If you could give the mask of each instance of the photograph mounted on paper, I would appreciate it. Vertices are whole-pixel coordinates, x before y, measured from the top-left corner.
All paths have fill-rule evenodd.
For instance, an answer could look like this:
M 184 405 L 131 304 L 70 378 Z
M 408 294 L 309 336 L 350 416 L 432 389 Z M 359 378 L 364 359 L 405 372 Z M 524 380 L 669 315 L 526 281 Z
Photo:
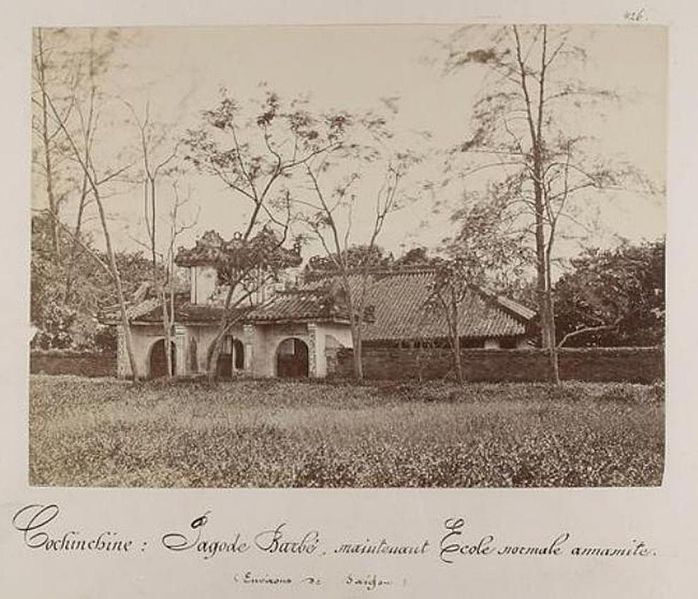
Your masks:
M 608 487 L 661 485 L 664 467 L 665 193 L 667 64 L 666 29 L 647 26 L 392 25 L 354 26 L 162 28 L 38 28 L 33 31 L 32 86 L 31 319 L 29 406 L 29 483 L 36 486 L 95 487 Z

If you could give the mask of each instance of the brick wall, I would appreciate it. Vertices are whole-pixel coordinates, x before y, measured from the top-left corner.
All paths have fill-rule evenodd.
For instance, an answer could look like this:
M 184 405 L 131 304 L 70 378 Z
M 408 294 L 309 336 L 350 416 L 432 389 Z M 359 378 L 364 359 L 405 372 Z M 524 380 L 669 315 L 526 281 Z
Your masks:
M 566 380 L 636 382 L 648 383 L 664 377 L 664 348 L 567 348 L 560 350 L 559 364 L 561 378 Z M 425 380 L 453 377 L 452 355 L 449 349 L 434 349 L 414 350 L 395 348 L 364 347 L 363 363 L 365 376 L 370 379 L 399 379 L 408 378 Z M 547 357 L 544 351 L 539 349 L 505 350 L 466 349 L 461 352 L 465 380 L 476 381 L 542 381 L 546 379 Z M 328 357 L 328 364 L 332 369 L 332 377 L 350 377 L 352 373 L 352 349 L 340 348 Z
M 30 372 L 36 374 L 71 374 L 89 377 L 116 376 L 116 367 L 117 359 L 114 353 L 62 351 L 32 351 L 30 355 Z

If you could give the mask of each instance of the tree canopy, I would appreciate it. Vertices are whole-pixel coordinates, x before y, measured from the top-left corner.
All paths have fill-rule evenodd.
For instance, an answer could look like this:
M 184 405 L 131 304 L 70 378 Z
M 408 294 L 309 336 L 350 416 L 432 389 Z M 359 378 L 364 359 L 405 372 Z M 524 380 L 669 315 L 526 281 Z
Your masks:
M 394 263 L 393 254 L 385 251 L 381 246 L 370 246 L 358 244 L 350 246 L 339 255 L 335 254 L 331 255 L 320 254 L 310 257 L 305 268 L 306 274 L 313 275 L 336 273 L 338 269 L 337 263 L 346 264 L 348 269 L 387 269 L 392 267 Z
M 634 245 L 626 242 L 613 249 L 602 250 L 594 248 L 587 249 L 579 256 L 571 260 L 572 271 L 562 275 L 555 285 L 555 291 L 558 343 L 571 346 L 645 346 L 661 344 L 664 339 L 665 315 L 665 240 Z
M 106 268 L 106 254 L 94 248 L 90 237 L 82 235 L 75 259 L 76 264 L 72 274 L 72 282 L 68 286 L 66 280 L 67 262 L 57 258 L 54 248 L 53 227 L 53 217 L 47 212 L 39 212 L 32 217 L 32 239 L 30 309 L 30 321 L 38 330 L 33 342 L 33 346 L 48 349 L 77 348 L 96 348 L 102 341 L 101 329 L 97 321 L 97 316 L 102 309 L 117 303 L 117 295 L 113 279 Z M 116 260 L 123 279 L 124 292 L 129 296 L 133 295 L 143 281 L 148 280 L 152 267 L 151 263 L 142 251 L 116 252 Z M 66 256 L 74 240 L 63 230 L 59 230 L 57 241 Z

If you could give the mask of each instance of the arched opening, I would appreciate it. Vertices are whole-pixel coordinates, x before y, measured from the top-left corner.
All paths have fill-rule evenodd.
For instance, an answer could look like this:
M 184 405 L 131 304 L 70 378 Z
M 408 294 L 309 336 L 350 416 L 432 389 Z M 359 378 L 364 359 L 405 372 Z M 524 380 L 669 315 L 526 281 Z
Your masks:
M 150 378 L 156 378 L 163 377 L 168 375 L 167 360 L 165 352 L 165 339 L 161 339 L 153 344 L 150 354 L 149 366 Z M 176 371 L 176 347 L 174 343 L 170 341 L 170 351 L 173 375 Z
M 244 370 L 244 345 L 240 340 L 231 336 L 226 336 L 219 354 L 217 364 L 217 378 L 222 379 L 229 379 L 233 377 L 233 373 Z
M 196 338 L 193 336 L 189 338 L 189 369 L 190 373 L 198 373 L 198 366 L 197 343 Z
M 309 350 L 307 344 L 300 339 L 294 338 L 288 338 L 280 343 L 277 350 L 276 363 L 277 377 L 288 378 L 308 377 L 309 373 Z

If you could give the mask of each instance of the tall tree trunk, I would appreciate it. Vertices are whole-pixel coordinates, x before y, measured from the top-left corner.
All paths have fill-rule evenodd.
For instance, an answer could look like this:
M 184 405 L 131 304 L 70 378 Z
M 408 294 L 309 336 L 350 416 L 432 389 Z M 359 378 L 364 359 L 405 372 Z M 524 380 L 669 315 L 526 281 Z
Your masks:
M 164 332 L 167 377 L 172 378 L 174 374 L 171 351 L 172 339 L 172 319 L 168 309 L 167 294 L 163 286 L 160 296 L 162 311 L 163 332 Z
M 106 217 L 101 197 L 97 186 L 93 184 L 92 188 L 103 232 L 109 264 L 116 287 L 120 313 L 121 325 L 124 331 L 124 339 L 131 369 L 132 376 L 134 380 L 139 380 L 139 375 L 133 345 L 130 326 L 126 308 L 126 303 L 122 283 L 109 233 Z
M 456 376 L 458 383 L 461 385 L 464 381 L 460 348 L 460 339 L 458 327 L 459 320 L 458 317 L 458 304 L 455 293 L 455 289 L 451 288 L 451 306 L 452 314 L 451 319 L 452 343 Z
M 360 324 L 356 321 L 356 317 L 353 302 L 350 298 L 347 302 L 347 306 L 350 320 L 350 330 L 352 339 L 353 357 L 353 364 L 354 376 L 356 380 L 363 380 L 362 342 Z
M 79 244 L 83 217 L 90 188 L 90 183 L 87 172 L 83 169 L 80 198 L 74 231 L 69 263 L 66 276 L 65 294 L 64 299 L 66 303 L 70 301 L 77 257 L 77 248 Z M 84 129 L 84 154 L 81 164 L 87 164 L 90 158 L 91 147 L 94 122 L 95 100 L 97 90 L 94 78 L 94 57 L 93 34 L 90 35 L 89 71 L 90 91 L 86 122 Z
M 552 341 L 549 348 L 549 359 L 552 376 L 552 382 L 557 385 L 561 383 L 559 371 L 559 355 L 557 346 L 555 342 L 556 331 L 555 330 L 555 320 L 552 294 L 552 290 L 548 289 L 548 329 L 552 338 Z
M 146 179 L 144 187 L 146 198 L 145 206 L 146 212 L 148 207 L 148 191 L 150 196 L 150 225 L 148 233 L 150 239 L 151 259 L 151 271 L 152 289 L 158 296 L 160 300 L 162 315 L 163 332 L 165 343 L 166 375 L 169 380 L 175 376 L 171 353 L 174 312 L 169 310 L 168 293 L 166 289 L 166 281 L 161 284 L 158 270 L 156 240 L 156 210 L 157 206 L 156 193 L 156 175 L 150 172 L 147 157 L 144 150 L 144 158 L 146 170 Z M 171 270 L 168 263 L 167 267 L 169 275 Z
M 552 290 L 551 259 L 549 248 L 545 253 L 545 261 L 547 274 L 546 283 L 546 295 L 545 293 L 547 325 L 546 328 L 549 338 L 548 353 L 549 365 L 551 380 L 555 385 L 560 385 L 559 366 L 558 352 L 556 334 L 554 307 L 554 300 Z
M 354 349 L 354 356 L 355 378 L 360 381 L 364 379 L 363 358 L 362 336 L 359 322 L 355 326 L 355 332 L 353 341 Z
M 219 323 L 219 327 L 211 345 L 211 353 L 207 365 L 207 379 L 211 383 L 216 381 L 218 374 L 218 370 L 217 366 L 224 339 L 231 326 L 228 320 L 229 312 L 237 307 L 244 301 L 249 298 L 252 293 L 251 291 L 241 296 L 234 302 L 232 302 L 233 294 L 237 287 L 244 278 L 241 274 L 237 281 L 233 282 L 229 287 L 224 304 L 224 312 Z
M 46 64 L 44 58 L 43 37 L 41 28 L 37 28 L 37 35 L 38 51 L 36 60 L 37 74 L 41 90 L 41 135 L 43 148 L 46 183 L 46 193 L 50 211 L 53 217 L 51 221 L 51 240 L 53 252 L 57 262 L 61 257 L 58 223 L 58 208 L 53 183 L 54 174 L 50 146 L 50 138 L 48 128 L 48 102 L 45 75 Z
M 207 368 L 207 378 L 209 383 L 213 383 L 217 380 L 218 372 L 218 360 L 221 351 L 223 340 L 228 330 L 228 311 L 230 310 L 232 298 L 238 282 L 230 284 L 224 304 L 224 312 L 219 322 L 219 326 L 211 346 L 211 352 L 208 359 Z
M 543 179 L 545 143 L 543 133 L 546 73 L 547 37 L 547 26 L 543 25 L 541 45 L 541 69 L 538 79 L 538 102 L 535 108 L 529 91 L 528 74 L 517 27 L 513 26 L 516 48 L 516 57 L 519 69 L 520 84 L 526 109 L 526 115 L 531 143 L 531 177 L 534 190 L 534 216 L 536 267 L 536 291 L 541 331 L 542 348 L 548 351 L 549 359 L 548 378 L 550 382 L 559 383 L 557 372 L 557 356 L 551 311 L 553 307 L 549 296 L 551 292 L 550 283 L 550 263 L 546 245 L 545 222 L 546 199 Z
M 163 313 L 167 313 L 168 315 L 167 335 L 170 336 L 175 324 L 175 310 L 174 301 L 175 297 L 174 278 L 174 259 L 172 249 L 169 254 L 168 274 L 169 288 L 168 292 L 169 296 L 169 312 L 163 311 Z M 176 374 L 174 365 L 170 362 L 168 367 L 168 371 L 172 377 Z M 175 235 L 174 228 L 173 224 L 172 241 L 172 245 L 174 245 Z M 167 302 L 164 302 L 163 305 L 164 307 Z
M 456 373 L 456 378 L 459 384 L 461 384 L 464 382 L 464 378 L 462 366 L 462 361 L 459 335 L 458 335 L 457 330 L 454 335 L 454 346 L 453 350 L 454 354 L 454 361 Z
M 552 298 L 551 272 L 550 257 L 546 248 L 543 217 L 542 212 L 544 208 L 541 185 L 536 182 L 535 187 L 536 220 L 535 225 L 536 255 L 536 291 L 540 322 L 542 347 L 548 353 L 548 380 L 555 384 L 560 384 L 559 375 L 558 357 L 557 353 L 554 314 L 554 306 Z M 537 168 L 535 172 L 540 172 Z
M 81 189 L 81 194 L 75 226 L 72 238 L 72 245 L 67 269 L 63 300 L 65 305 L 69 303 L 72 290 L 73 280 L 75 269 L 83 216 L 88 192 L 88 183 L 87 178 L 84 174 Z
M 549 361 L 548 378 L 551 382 L 555 382 L 554 353 L 555 346 L 554 337 L 551 333 L 550 309 L 548 279 L 548 272 L 545 241 L 542 191 L 539 184 L 535 184 L 535 238 L 536 260 L 536 292 L 541 333 L 541 342 L 543 349 L 547 350 L 549 355 Z
M 354 358 L 355 378 L 359 381 L 363 380 L 364 376 L 363 359 L 362 321 L 363 317 L 363 302 L 361 302 L 355 314 L 354 306 L 352 300 L 349 307 L 350 313 L 350 317 L 352 320 L 352 343 L 354 347 Z
M 348 266 L 345 264 L 340 264 L 342 288 L 345 295 L 350 322 L 350 330 L 352 341 L 352 349 L 354 378 L 358 381 L 362 380 L 364 376 L 363 365 L 361 322 L 356 320 L 356 314 L 360 310 L 355 304 L 355 299 L 351 292 L 351 287 L 348 272 Z M 363 315 L 359 314 L 359 320 Z
M 212 343 L 209 359 L 207 366 L 207 378 L 209 383 L 212 383 L 216 381 L 218 377 L 218 370 L 217 366 L 222 346 L 222 341 L 225 334 L 219 329 Z
M 151 240 L 151 259 L 154 272 L 156 272 L 157 268 L 156 245 L 156 186 L 155 175 L 149 177 L 150 187 L 151 213 L 151 230 L 150 234 Z

